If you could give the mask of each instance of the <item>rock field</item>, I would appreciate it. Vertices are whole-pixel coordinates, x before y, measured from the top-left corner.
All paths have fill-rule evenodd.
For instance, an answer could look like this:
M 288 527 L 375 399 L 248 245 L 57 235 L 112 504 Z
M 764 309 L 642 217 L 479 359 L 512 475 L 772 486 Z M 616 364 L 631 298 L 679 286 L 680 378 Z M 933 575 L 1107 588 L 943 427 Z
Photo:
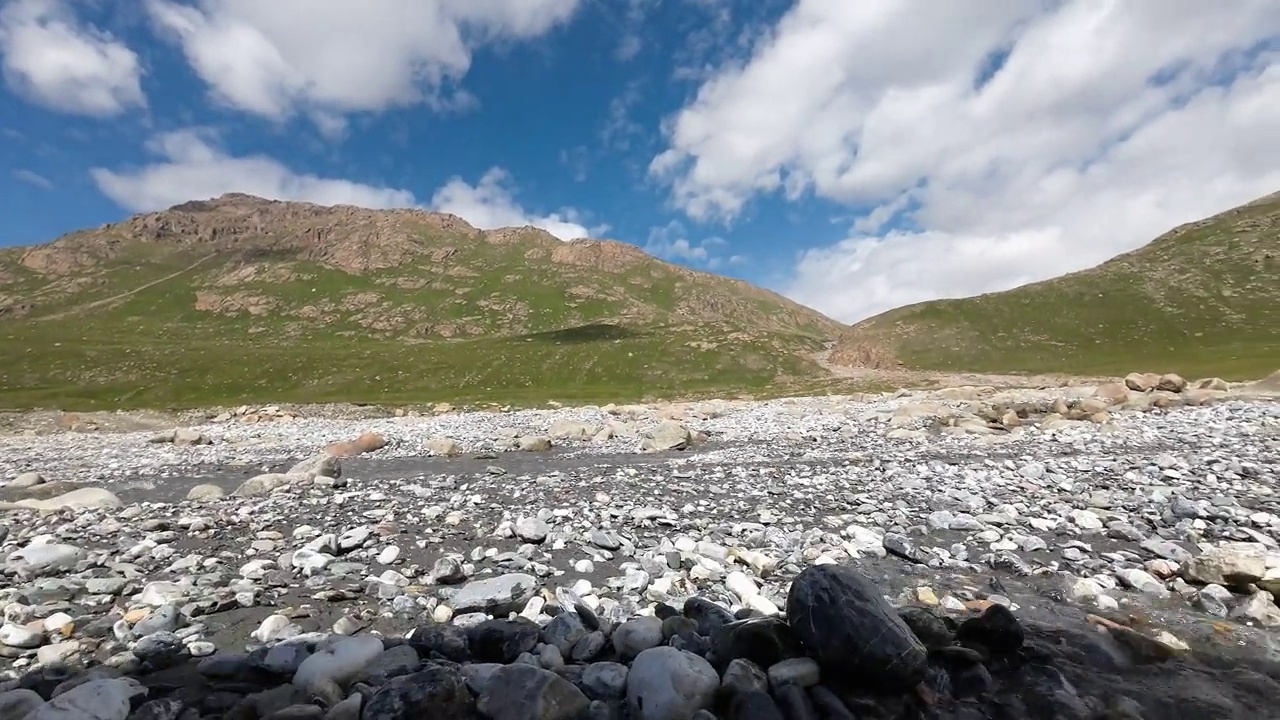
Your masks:
M 1107 386 L 1017 390 L 971 387 L 865 396 L 491 412 L 363 413 L 358 417 L 260 407 L 211 412 L 163 431 L 15 431 L 0 436 L 0 604 L 0 720 L 261 718 L 737 720 L 884 718 L 1280 718 L 1280 399 L 1216 381 L 1192 385 L 1153 375 Z

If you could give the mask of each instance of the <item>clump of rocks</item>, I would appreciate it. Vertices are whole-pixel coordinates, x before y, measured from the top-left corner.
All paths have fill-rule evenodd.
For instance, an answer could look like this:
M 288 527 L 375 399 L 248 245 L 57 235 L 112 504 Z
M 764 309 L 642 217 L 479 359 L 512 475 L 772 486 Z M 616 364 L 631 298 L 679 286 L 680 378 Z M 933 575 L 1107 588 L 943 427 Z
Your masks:
M 677 606 L 662 602 L 634 615 L 599 614 L 569 590 L 558 592 L 554 603 L 533 602 L 526 586 L 496 577 L 484 588 L 463 588 L 453 604 L 473 611 L 444 622 L 424 621 L 403 637 L 370 634 L 302 633 L 284 615 L 271 615 L 254 633 L 255 643 L 243 649 L 185 645 L 181 632 L 161 623 L 133 642 L 125 657 L 78 667 L 75 652 L 42 651 L 39 667 L 1 686 L 0 717 L 31 720 L 116 720 L 170 718 L 389 720 L 488 718 L 495 720 L 713 720 L 807 720 L 811 718 L 1147 718 L 1211 716 L 1195 713 L 1216 708 L 1231 713 L 1212 717 L 1243 717 L 1271 701 L 1259 692 L 1280 692 L 1277 681 L 1236 667 L 1237 680 L 1254 683 L 1254 692 L 1229 699 L 1195 688 L 1170 693 L 1178 677 L 1214 671 L 1183 651 L 1168 651 L 1133 629 L 1099 617 L 1096 631 L 1027 626 L 1000 603 L 957 617 L 919 606 L 894 609 L 871 579 L 852 565 L 826 564 L 807 568 L 791 583 L 784 615 L 764 615 L 747 607 L 734 611 L 698 595 Z M 51 616 L 41 621 L 42 632 L 57 633 L 73 619 Z M 25 644 L 19 627 L 6 624 L 3 642 Z

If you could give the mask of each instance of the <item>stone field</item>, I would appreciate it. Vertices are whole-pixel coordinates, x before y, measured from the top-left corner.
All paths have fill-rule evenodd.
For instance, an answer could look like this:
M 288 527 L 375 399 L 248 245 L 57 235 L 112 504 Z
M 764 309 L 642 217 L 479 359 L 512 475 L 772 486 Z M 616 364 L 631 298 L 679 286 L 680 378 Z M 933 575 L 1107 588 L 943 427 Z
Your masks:
M 1274 394 L 1211 384 L 1190 388 L 1154 382 L 1012 391 L 973 387 L 864 396 L 489 412 L 338 412 L 245 408 L 188 416 L 181 425 L 130 431 L 15 426 L 0 438 L 0 604 L 0 720 L 254 718 L 739 720 L 881 718 L 1280 718 L 1280 403 Z

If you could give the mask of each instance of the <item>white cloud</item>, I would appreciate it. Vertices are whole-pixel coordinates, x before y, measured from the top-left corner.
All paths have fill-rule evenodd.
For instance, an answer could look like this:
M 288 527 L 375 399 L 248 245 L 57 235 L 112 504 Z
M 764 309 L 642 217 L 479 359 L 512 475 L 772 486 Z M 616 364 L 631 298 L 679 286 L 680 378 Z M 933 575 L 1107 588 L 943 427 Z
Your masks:
M 360 111 L 373 111 L 422 102 L 443 110 L 473 107 L 476 99 L 455 87 L 470 69 L 473 51 L 482 44 L 536 38 L 570 18 L 581 0 L 270 0 L 201 0 L 194 6 L 168 0 L 145 0 L 150 16 L 163 33 L 178 40 L 191 66 L 221 103 L 267 118 L 282 119 L 300 110 L 315 110 L 329 115 Z
M 673 200 L 695 219 L 734 218 L 757 195 L 776 193 L 793 200 L 807 193 L 866 212 L 843 242 L 801 253 L 787 294 L 849 322 L 909 302 L 997 290 L 1084 267 L 1138 246 L 1171 227 L 1280 189 L 1280 54 L 1273 41 L 1280 32 L 1280 4 L 1267 0 L 1204 3 L 1191 0 L 945 3 L 880 0 L 841 3 L 801 0 L 755 48 L 749 62 L 722 67 L 668 124 L 669 149 L 652 160 L 651 172 L 671 182 Z M 1001 50 L 1008 58 L 984 84 L 975 79 Z
M 116 171 L 100 168 L 92 169 L 91 175 L 101 192 L 124 208 L 137 212 L 160 210 L 189 200 L 213 198 L 229 192 L 241 192 L 271 199 L 307 201 L 325 205 L 348 204 L 373 208 L 408 207 L 416 204 L 413 194 L 407 191 L 294 172 L 276 160 L 260 155 L 238 157 L 230 156 L 217 147 L 213 133 L 197 129 L 187 129 L 159 135 L 150 142 L 149 148 L 164 159 L 160 162 L 130 171 Z
M 17 169 L 12 172 L 12 176 L 18 180 L 37 187 L 47 190 L 51 190 L 55 187 L 53 183 L 45 177 L 33 171 L 25 169 Z
M 605 122 L 601 130 L 601 142 L 607 147 L 623 151 L 630 149 L 633 140 L 644 136 L 645 128 L 631 117 L 633 109 L 642 101 L 642 83 L 636 79 L 625 84 L 621 92 L 610 100 Z
M 727 241 L 717 236 L 708 237 L 698 241 L 689 240 L 687 228 L 679 221 L 672 221 L 663 226 L 656 226 L 650 229 L 648 239 L 643 249 L 648 253 L 658 257 L 691 265 L 715 269 L 722 267 L 726 264 L 737 265 L 745 262 L 745 257 L 740 255 L 724 255 L 723 252 L 727 245 Z
M 11 0 L 0 9 L 0 51 L 3 55 L 3 71 L 6 82 L 15 92 L 38 104 L 62 112 L 102 117 L 119 114 L 129 107 L 144 106 L 146 101 L 139 81 L 143 71 L 136 53 L 105 31 L 79 23 L 63 0 Z
M 544 215 L 537 215 L 526 212 L 516 201 L 510 188 L 511 176 L 504 168 L 495 167 L 488 170 L 474 186 L 455 176 L 435 192 L 429 204 L 433 210 L 455 214 L 482 229 L 531 225 L 544 229 L 562 240 L 569 240 L 597 236 L 609 228 L 603 225 L 590 228 L 580 223 L 581 214 L 572 207 Z

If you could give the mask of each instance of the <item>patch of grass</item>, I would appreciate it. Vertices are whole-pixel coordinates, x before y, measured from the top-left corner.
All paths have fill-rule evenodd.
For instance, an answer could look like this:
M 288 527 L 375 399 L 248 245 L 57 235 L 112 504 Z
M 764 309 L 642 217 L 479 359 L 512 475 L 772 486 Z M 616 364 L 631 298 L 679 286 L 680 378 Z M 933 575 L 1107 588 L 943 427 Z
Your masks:
M 6 336 L 0 346 L 0 405 L 8 407 L 54 406 L 75 410 L 140 407 L 175 408 L 244 403 L 289 402 L 426 402 L 538 404 L 546 401 L 615 402 L 706 393 L 767 392 L 779 375 L 810 376 L 815 371 L 801 356 L 780 355 L 770 342 L 795 343 L 795 338 L 767 338 L 710 352 L 698 348 L 690 334 L 660 331 L 596 333 L 585 333 L 409 343 L 361 338 L 345 342 L 303 339 L 288 343 L 206 340 L 190 337 L 175 342 L 164 338 L 115 340 L 103 335 L 82 336 L 74 342 L 53 341 L 52 337 Z

